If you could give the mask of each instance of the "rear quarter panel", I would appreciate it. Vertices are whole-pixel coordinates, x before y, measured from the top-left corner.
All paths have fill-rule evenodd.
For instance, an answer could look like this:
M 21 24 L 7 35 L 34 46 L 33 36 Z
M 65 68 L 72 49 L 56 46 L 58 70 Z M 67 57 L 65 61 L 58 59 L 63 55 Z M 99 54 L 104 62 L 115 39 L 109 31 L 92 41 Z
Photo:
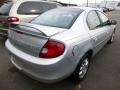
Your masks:
M 82 13 L 75 22 L 74 24 L 70 29 L 56 35 L 50 38 L 53 39 L 63 42 L 65 44 L 67 53 L 66 53 L 65 57 L 69 58 L 68 59 L 69 65 L 71 65 L 72 68 L 73 66 L 73 71 L 74 71 L 76 67 L 78 64 L 78 63 L 88 50 L 91 50 L 93 47 L 91 41 L 91 39 L 87 31 L 88 30 L 85 30 L 83 21 L 84 15 L 84 13 Z

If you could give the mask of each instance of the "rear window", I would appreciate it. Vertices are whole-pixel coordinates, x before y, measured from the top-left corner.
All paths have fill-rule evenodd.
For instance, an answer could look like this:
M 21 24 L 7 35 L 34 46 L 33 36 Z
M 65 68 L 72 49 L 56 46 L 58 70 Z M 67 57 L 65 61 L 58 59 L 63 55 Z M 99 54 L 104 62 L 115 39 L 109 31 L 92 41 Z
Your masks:
M 9 15 L 10 10 L 13 4 L 12 2 L 7 2 L 9 3 L 4 3 L 0 8 L 0 15 Z
M 28 1 L 30 2 L 25 2 L 20 5 L 17 12 L 19 14 L 27 15 L 28 14 L 35 15 L 40 14 L 46 11 L 57 7 L 56 3 L 40 2 L 36 2 Z
M 63 28 L 67 28 L 67 29 L 71 27 L 77 18 L 82 12 L 83 10 L 68 9 L 62 8 L 64 9 L 60 9 L 56 8 L 58 9 L 54 9 L 44 13 L 33 20 L 31 23 L 41 25 L 54 27 Z

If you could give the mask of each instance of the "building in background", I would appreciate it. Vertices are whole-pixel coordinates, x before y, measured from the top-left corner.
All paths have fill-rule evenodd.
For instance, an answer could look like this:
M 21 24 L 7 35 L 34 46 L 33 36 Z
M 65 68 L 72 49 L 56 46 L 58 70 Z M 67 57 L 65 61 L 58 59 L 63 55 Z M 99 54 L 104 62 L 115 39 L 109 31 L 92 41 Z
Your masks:
M 88 3 L 88 7 L 100 7 L 100 3 Z M 84 3 L 80 6 L 86 7 L 87 5 L 87 3 Z
M 119 9 L 120 11 L 120 1 L 102 1 L 100 5 L 100 7 L 105 7 L 113 9 Z

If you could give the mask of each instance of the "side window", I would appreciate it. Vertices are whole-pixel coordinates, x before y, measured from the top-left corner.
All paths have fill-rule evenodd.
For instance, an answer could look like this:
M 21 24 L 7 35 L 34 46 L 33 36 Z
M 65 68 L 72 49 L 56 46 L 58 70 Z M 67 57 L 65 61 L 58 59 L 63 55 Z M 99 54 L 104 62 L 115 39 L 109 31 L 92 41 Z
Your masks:
M 42 3 L 42 5 L 41 5 L 43 9 L 43 12 L 47 11 L 51 9 L 57 8 L 57 7 L 56 3 Z
M 100 26 L 100 21 L 98 16 L 96 12 L 94 11 L 92 11 L 88 13 L 87 19 L 87 23 L 90 30 L 92 30 L 99 26 Z
M 101 20 L 102 25 L 106 25 L 108 20 L 109 20 L 104 14 L 98 11 L 97 12 Z

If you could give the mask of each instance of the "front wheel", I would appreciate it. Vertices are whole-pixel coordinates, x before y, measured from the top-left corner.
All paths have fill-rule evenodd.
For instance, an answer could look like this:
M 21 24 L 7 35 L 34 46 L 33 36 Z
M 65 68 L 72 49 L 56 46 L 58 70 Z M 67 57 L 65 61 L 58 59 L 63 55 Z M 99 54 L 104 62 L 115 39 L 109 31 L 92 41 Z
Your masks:
M 110 40 L 107 42 L 110 44 L 114 41 L 115 33 L 115 31 L 114 31 L 111 36 Z

